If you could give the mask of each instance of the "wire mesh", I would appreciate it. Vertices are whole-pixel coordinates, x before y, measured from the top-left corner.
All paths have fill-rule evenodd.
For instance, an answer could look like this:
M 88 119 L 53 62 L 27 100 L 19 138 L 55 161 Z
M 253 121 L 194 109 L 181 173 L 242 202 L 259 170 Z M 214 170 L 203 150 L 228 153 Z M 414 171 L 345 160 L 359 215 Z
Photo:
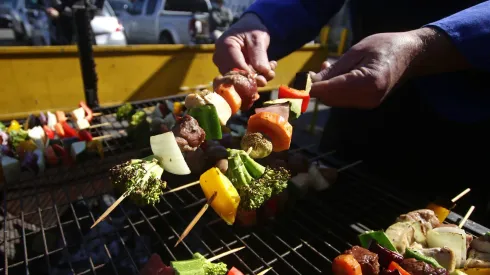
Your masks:
M 361 164 L 353 165 L 339 173 L 338 181 L 326 191 L 311 193 L 304 199 L 292 200 L 285 213 L 259 227 L 247 228 L 226 225 L 212 210 L 206 212 L 200 221 L 183 242 L 174 248 L 179 235 L 205 202 L 200 186 L 195 186 L 163 196 L 160 203 L 154 206 L 138 207 L 126 200 L 112 212 L 109 217 L 91 231 L 90 226 L 116 198 L 106 174 L 110 167 L 132 157 L 138 157 L 150 154 L 148 149 L 136 150 L 127 138 L 123 130 L 127 125 L 116 121 L 114 115 L 117 107 L 100 109 L 103 115 L 98 118 L 98 123 L 109 122 L 108 126 L 92 129 L 94 135 L 105 135 L 111 132 L 112 137 L 103 141 L 107 157 L 103 160 L 94 160 L 69 168 L 57 168 L 30 183 L 31 188 L 5 186 L 2 206 L 3 226 L 0 246 L 4 254 L 1 274 L 138 274 L 138 270 L 147 262 L 152 253 L 158 253 L 165 263 L 191 258 L 193 253 L 199 252 L 207 258 L 241 246 L 246 249 L 220 259 L 230 267 L 234 266 L 247 274 L 255 274 L 272 266 L 271 274 L 313 274 L 330 273 L 333 258 L 357 242 L 357 234 L 368 229 L 380 229 L 388 227 L 398 215 L 426 205 L 427 201 L 409 191 L 400 193 L 392 189 L 389 184 L 373 180 L 359 172 Z M 299 152 L 312 160 L 317 160 L 331 167 L 346 167 L 350 164 L 337 160 L 334 152 L 320 155 L 316 147 L 295 141 L 289 152 Z M 175 176 L 163 174 L 171 189 L 197 179 L 193 176 Z M 469 221 L 467 230 L 477 234 L 482 234 L 489 230 Z M 155 106 L 157 102 L 164 103 L 162 99 L 135 103 L 138 108 Z M 456 221 L 462 218 L 453 212 L 448 219 Z M 169 100 L 181 100 L 177 97 Z

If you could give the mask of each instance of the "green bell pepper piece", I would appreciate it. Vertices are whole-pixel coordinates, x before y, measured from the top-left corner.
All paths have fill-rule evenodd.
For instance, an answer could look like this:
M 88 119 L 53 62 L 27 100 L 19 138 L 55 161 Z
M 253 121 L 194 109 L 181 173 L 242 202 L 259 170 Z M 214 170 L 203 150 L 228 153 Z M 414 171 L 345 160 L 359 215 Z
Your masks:
M 200 259 L 190 259 L 192 260 L 176 261 L 172 261 L 171 263 L 171 267 L 175 270 L 175 274 L 180 275 L 205 275 L 204 269 L 203 266 L 203 261 Z
M 427 256 L 426 256 L 422 254 L 417 251 L 407 248 L 405 254 L 405 258 L 413 258 L 420 261 L 428 263 L 437 268 L 445 268 L 439 264 L 434 258 Z
M 385 248 L 395 252 L 398 252 L 394 245 L 392 244 L 390 240 L 382 230 L 378 230 L 380 231 L 368 231 L 358 236 L 359 239 L 362 247 L 368 249 L 370 245 L 372 240 L 376 241 L 379 245 Z
M 198 107 L 191 108 L 188 114 L 194 118 L 198 121 L 200 127 L 205 131 L 206 135 L 206 140 L 217 140 L 222 139 L 222 131 L 220 121 L 218 116 L 217 111 L 214 105 L 206 105 Z

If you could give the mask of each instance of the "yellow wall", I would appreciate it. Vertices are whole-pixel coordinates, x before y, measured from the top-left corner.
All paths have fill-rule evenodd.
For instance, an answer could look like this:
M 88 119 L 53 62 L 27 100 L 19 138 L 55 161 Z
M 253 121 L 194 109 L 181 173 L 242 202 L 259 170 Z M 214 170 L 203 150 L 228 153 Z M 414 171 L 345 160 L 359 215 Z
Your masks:
M 218 72 L 212 61 L 213 45 L 192 46 L 174 45 L 140 45 L 123 47 L 95 47 L 96 68 L 98 75 L 99 100 L 101 105 L 110 105 L 128 101 L 140 100 L 171 95 L 183 92 L 179 89 L 184 86 L 193 87 L 211 82 Z M 9 119 L 13 117 L 20 117 L 43 110 L 70 110 L 75 108 L 84 97 L 83 87 L 77 50 L 75 46 L 66 47 L 0 47 L 0 119 Z M 327 57 L 326 47 L 315 45 L 307 45 L 279 62 L 275 79 L 264 89 L 272 89 L 281 84 L 289 84 L 293 79 L 296 72 L 312 70 L 316 71 Z

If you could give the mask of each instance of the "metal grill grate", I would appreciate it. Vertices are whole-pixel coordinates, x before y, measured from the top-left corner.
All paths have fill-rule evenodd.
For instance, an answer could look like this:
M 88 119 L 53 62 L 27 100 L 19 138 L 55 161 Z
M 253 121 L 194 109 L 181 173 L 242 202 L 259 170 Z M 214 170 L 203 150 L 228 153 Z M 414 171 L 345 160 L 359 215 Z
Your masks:
M 117 123 L 113 115 L 117 108 L 98 109 L 104 114 L 98 123 L 109 122 L 111 126 L 93 129 L 97 135 L 114 134 L 114 138 L 103 141 L 109 157 L 104 160 L 81 164 L 75 169 L 61 168 L 35 181 L 32 189 L 7 186 L 4 190 L 3 209 L 8 209 L 9 213 L 3 221 L 3 231 L 0 235 L 4 263 L 0 271 L 7 274 L 136 274 L 152 253 L 158 253 L 166 263 L 178 259 L 189 259 L 195 251 L 209 257 L 243 245 L 247 248 L 221 259 L 230 266 L 234 266 L 248 274 L 257 273 L 269 267 L 273 267 L 269 274 L 307 274 L 330 273 L 332 259 L 356 242 L 358 233 L 365 230 L 387 228 L 399 214 L 426 205 L 427 200 L 414 201 L 414 196 L 408 192 L 396 192 L 387 184 L 369 179 L 358 172 L 360 164 L 342 171 L 336 184 L 327 191 L 308 195 L 307 199 L 297 201 L 294 207 L 285 215 L 260 228 L 248 229 L 227 226 L 213 211 L 208 211 L 180 246 L 173 247 L 180 233 L 205 202 L 200 187 L 196 186 L 164 196 L 160 203 L 153 207 L 138 208 L 128 201 L 123 202 L 110 216 L 93 230 L 88 229 L 100 214 L 115 200 L 106 173 L 109 167 L 131 157 L 148 154 L 149 150 L 135 151 L 121 130 L 124 126 Z M 298 151 L 310 158 L 321 161 L 330 166 L 341 167 L 348 165 L 335 159 L 335 153 L 319 155 L 314 146 L 299 147 L 293 145 L 290 151 Z M 180 177 L 164 174 L 169 186 L 173 188 L 197 179 L 191 176 Z M 481 235 L 488 230 L 470 222 L 468 230 Z M 140 108 L 154 106 L 157 101 L 135 103 Z M 462 217 L 452 213 L 450 220 L 455 221 Z M 53 187 L 52 182 L 63 183 Z

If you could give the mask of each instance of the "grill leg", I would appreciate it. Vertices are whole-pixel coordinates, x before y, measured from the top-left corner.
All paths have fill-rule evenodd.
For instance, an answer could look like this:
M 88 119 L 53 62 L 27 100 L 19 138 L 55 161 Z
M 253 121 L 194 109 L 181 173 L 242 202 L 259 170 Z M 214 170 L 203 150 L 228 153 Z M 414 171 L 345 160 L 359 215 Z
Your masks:
M 98 80 L 95 68 L 95 62 L 94 60 L 92 44 L 95 44 L 95 40 L 90 23 L 91 19 L 87 7 L 88 3 L 83 1 L 74 7 L 74 12 L 75 24 L 78 37 L 77 41 L 82 75 L 84 86 L 85 97 L 87 105 L 92 108 L 98 107 L 97 82 Z

